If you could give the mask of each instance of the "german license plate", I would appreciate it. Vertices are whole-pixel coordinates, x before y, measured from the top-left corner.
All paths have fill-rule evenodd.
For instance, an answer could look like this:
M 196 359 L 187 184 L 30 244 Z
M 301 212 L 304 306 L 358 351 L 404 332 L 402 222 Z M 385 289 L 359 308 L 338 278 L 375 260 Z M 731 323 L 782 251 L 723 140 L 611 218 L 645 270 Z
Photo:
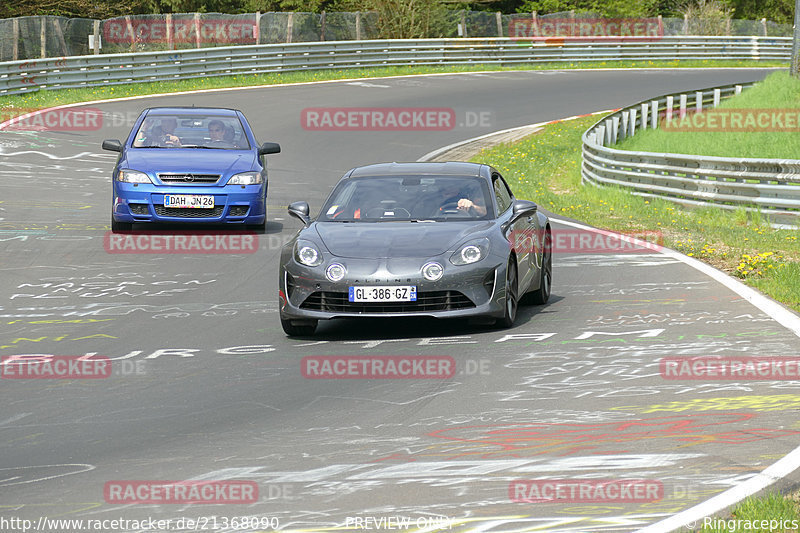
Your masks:
M 349 286 L 349 302 L 392 302 L 417 301 L 417 293 L 416 286 Z
M 209 209 L 214 207 L 214 196 L 210 195 L 164 195 L 164 206 L 172 208 L 198 208 Z

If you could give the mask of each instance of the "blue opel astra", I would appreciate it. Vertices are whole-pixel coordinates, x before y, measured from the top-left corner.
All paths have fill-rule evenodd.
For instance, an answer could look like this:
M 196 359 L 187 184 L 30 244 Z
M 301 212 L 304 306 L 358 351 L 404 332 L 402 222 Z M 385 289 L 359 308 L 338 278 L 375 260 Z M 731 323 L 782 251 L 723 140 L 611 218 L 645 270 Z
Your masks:
M 119 152 L 120 156 L 113 171 L 112 232 L 130 231 L 135 222 L 240 224 L 250 229 L 264 229 L 266 222 L 267 170 L 266 155 L 281 152 L 278 143 L 258 144 L 250 127 L 240 110 L 217 108 L 162 107 L 145 109 L 138 118 L 124 144 L 117 140 L 104 140 L 102 149 Z

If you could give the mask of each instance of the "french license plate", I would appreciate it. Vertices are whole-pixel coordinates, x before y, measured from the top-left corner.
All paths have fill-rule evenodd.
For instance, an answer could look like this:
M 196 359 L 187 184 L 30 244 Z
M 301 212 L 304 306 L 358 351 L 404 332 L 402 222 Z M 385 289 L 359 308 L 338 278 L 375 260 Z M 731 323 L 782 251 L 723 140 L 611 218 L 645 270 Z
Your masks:
M 164 206 L 172 208 L 198 208 L 209 209 L 214 207 L 214 196 L 210 195 L 164 195 Z
M 349 302 L 392 302 L 417 301 L 417 293 L 416 286 L 365 286 L 361 287 L 355 286 L 349 286 Z

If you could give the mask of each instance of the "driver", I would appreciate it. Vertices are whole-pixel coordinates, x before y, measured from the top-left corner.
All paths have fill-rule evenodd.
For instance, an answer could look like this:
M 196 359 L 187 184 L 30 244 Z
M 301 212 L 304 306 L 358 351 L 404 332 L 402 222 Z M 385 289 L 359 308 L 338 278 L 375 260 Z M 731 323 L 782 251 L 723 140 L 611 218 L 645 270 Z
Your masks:
M 208 127 L 209 135 L 211 142 L 227 142 L 224 137 L 225 133 L 225 126 L 223 122 L 219 120 L 213 120 L 209 122 Z
M 441 214 L 449 206 L 456 208 L 460 211 L 478 216 L 482 216 L 486 215 L 486 207 L 477 202 L 472 199 L 471 188 L 455 180 L 448 179 L 444 181 L 444 186 L 439 189 L 439 206 L 437 214 Z

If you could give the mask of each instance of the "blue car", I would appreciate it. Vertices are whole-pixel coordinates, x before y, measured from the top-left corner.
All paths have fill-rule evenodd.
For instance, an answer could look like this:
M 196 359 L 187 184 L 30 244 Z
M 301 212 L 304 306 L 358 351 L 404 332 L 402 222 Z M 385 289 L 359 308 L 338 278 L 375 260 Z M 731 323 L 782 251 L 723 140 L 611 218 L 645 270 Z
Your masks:
M 175 223 L 180 222 L 199 223 L 238 224 L 251 229 L 263 229 L 266 223 L 267 167 L 265 155 L 281 152 L 278 143 L 258 144 L 250 127 L 241 111 L 232 109 L 173 107 L 145 109 L 137 120 L 124 144 L 115 139 L 102 141 L 102 149 L 121 153 L 113 173 L 112 218 L 112 232 L 130 231 L 134 223 L 146 222 Z

